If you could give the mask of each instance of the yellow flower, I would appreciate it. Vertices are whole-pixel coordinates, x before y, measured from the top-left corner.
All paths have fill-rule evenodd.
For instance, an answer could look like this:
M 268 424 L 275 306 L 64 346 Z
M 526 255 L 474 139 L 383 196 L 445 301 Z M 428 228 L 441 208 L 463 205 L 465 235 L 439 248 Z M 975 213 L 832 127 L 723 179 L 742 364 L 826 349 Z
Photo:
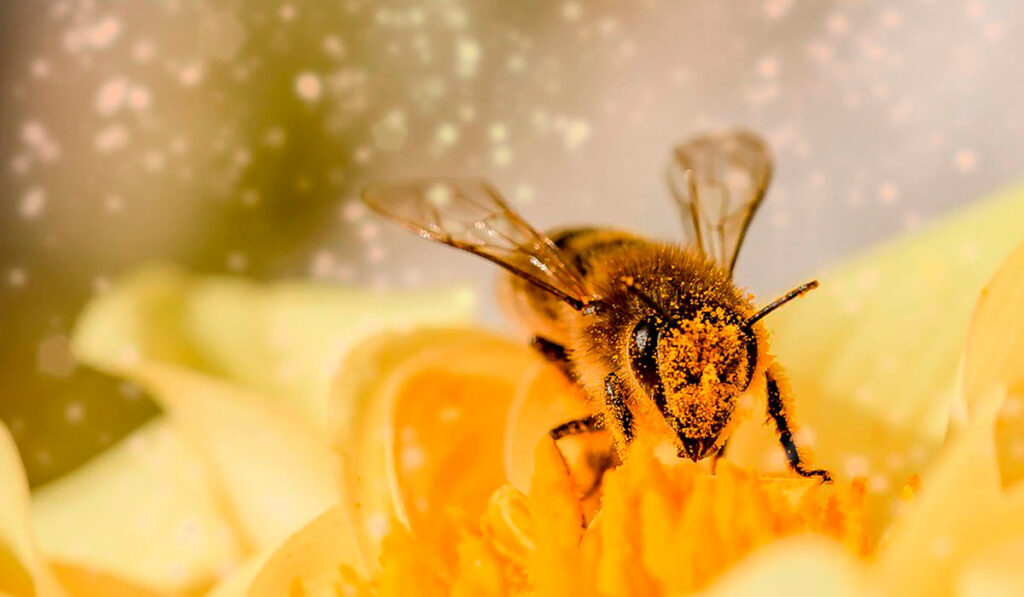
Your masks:
M 1022 594 L 1024 581 L 1016 565 L 1024 549 L 1024 449 L 1024 408 L 1024 249 L 1005 259 L 1020 241 L 1024 188 L 1014 190 L 908 239 L 882 247 L 822 277 L 822 288 L 772 319 L 773 346 L 793 385 L 803 445 L 813 446 L 812 460 L 836 473 L 836 484 L 824 485 L 790 476 L 769 426 L 757 415 L 736 429 L 728 458 L 717 470 L 668 457 L 641 438 L 597 487 L 593 459 L 606 452 L 607 437 L 595 436 L 559 442 L 569 467 L 544 434 L 552 425 L 587 411 L 577 390 L 520 343 L 465 326 L 471 303 L 460 289 L 394 297 L 296 284 L 260 286 L 234 280 L 197 278 L 162 267 L 127 276 L 86 310 L 75 336 L 76 355 L 85 363 L 134 382 L 155 396 L 166 414 L 92 462 L 29 498 L 13 443 L 0 432 L 0 594 L 75 595 L 644 595 L 649 594 L 772 595 Z

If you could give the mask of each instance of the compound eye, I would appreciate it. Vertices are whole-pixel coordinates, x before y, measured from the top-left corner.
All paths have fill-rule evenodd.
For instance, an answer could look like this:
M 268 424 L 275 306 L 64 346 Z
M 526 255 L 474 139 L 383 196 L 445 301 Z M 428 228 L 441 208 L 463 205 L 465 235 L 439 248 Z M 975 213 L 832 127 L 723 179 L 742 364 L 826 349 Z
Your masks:
M 630 348 L 630 358 L 632 367 L 639 377 L 646 379 L 657 375 L 657 350 L 660 332 L 653 318 L 640 321 L 634 328 L 632 334 L 632 344 Z

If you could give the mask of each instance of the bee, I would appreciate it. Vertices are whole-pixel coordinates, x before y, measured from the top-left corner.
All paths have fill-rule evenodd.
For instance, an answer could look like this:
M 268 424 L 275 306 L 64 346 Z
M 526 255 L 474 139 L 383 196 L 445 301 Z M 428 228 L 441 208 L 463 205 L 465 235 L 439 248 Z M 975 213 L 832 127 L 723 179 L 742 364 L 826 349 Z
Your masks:
M 794 440 L 789 392 L 781 370 L 768 353 L 767 336 L 761 320 L 772 311 L 818 285 L 816 281 L 803 284 L 760 309 L 733 283 L 732 274 L 740 246 L 770 182 L 773 159 L 764 141 L 748 131 L 698 136 L 675 148 L 667 176 L 671 194 L 681 213 L 687 240 L 685 245 L 659 242 L 614 229 L 590 227 L 558 229 L 544 235 L 525 222 L 489 183 L 476 179 L 425 179 L 376 184 L 365 189 L 362 198 L 371 209 L 428 239 L 480 256 L 508 270 L 498 286 L 503 305 L 533 335 L 532 346 L 579 384 L 593 408 L 592 415 L 559 425 L 549 432 L 553 439 L 605 429 L 610 430 L 618 453 L 639 433 L 668 434 L 680 456 L 696 461 L 721 456 L 738 419 L 741 399 L 754 383 L 763 384 L 767 410 L 791 469 L 801 476 L 832 480 L 827 470 L 808 468 Z

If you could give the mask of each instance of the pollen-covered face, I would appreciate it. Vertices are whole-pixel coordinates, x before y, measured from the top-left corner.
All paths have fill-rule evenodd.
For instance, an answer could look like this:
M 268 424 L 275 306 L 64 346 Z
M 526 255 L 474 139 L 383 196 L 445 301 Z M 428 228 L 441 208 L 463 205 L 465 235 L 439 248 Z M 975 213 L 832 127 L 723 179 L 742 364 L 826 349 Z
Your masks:
M 714 309 L 700 312 L 694 319 L 683 320 L 660 335 L 657 347 L 657 364 L 664 394 L 664 413 L 681 442 L 682 454 L 696 461 L 707 456 L 717 444 L 720 435 L 732 416 L 737 400 L 748 382 L 747 367 L 748 354 L 745 337 L 739 325 L 722 323 Z

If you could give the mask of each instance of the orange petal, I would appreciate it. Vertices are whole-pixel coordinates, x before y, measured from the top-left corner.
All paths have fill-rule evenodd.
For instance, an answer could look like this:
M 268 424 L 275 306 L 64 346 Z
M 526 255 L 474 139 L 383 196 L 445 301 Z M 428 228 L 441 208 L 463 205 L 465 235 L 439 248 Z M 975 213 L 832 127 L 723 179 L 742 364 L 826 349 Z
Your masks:
M 583 534 L 584 515 L 575 485 L 558 448 L 551 439 L 544 439 L 537 445 L 529 503 L 532 514 L 532 529 L 536 548 L 533 553 L 531 568 L 532 575 L 531 582 L 538 596 L 558 596 L 588 594 L 586 587 L 590 580 L 583 571 L 579 544 Z
M 517 390 L 516 395 L 510 407 L 505 431 L 504 460 L 506 476 L 511 485 L 524 492 L 529 492 L 534 460 L 531 456 L 539 441 L 545 437 L 552 428 L 562 423 L 588 415 L 592 412 L 578 385 L 572 383 L 557 368 L 542 362 L 525 375 Z
M 159 592 L 137 585 L 116 577 L 70 563 L 54 562 L 53 567 L 61 584 L 75 597 L 177 597 L 183 593 L 175 593 Z
M 353 518 L 364 561 L 371 566 L 378 558 L 380 541 L 387 532 L 389 522 L 396 519 L 410 526 L 414 534 L 438 546 L 448 545 L 447 561 L 454 561 L 457 536 L 450 535 L 451 511 L 475 519 L 482 514 L 492 493 L 505 482 L 502 461 L 502 437 L 507 413 L 519 380 L 539 359 L 525 346 L 481 331 L 424 329 L 403 333 L 385 334 L 360 345 L 349 355 L 335 382 L 330 417 L 332 444 L 341 457 L 343 473 L 343 499 Z

